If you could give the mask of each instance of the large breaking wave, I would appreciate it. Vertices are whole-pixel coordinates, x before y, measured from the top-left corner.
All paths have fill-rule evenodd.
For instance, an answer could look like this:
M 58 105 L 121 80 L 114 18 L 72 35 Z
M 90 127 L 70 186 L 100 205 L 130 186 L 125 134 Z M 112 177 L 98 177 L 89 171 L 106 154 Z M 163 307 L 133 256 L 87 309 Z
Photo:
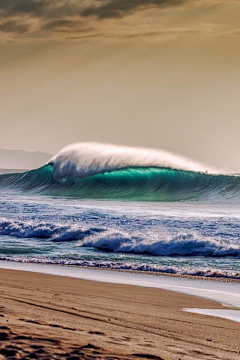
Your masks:
M 239 197 L 240 191 L 240 177 L 214 173 L 214 170 L 184 158 L 163 151 L 88 143 L 81 143 L 69 146 L 64 149 L 52 159 L 50 163 L 38 169 L 19 174 L 9 174 L 0 176 L 0 188 L 37 193 L 55 196 L 68 196 L 84 198 L 113 199 L 119 199 L 141 201 L 174 201 L 216 199 L 234 199 Z

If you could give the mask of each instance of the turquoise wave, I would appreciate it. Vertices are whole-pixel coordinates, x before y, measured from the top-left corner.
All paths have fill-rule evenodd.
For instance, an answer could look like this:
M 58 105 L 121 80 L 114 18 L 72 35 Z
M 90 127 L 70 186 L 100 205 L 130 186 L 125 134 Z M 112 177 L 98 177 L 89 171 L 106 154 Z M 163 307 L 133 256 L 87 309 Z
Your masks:
M 240 192 L 240 177 L 227 175 L 215 175 L 204 173 L 200 173 L 169 168 L 149 167 L 130 167 L 97 174 L 83 178 L 77 178 L 70 177 L 59 180 L 54 178 L 53 164 L 48 164 L 38 169 L 18 174 L 6 174 L 0 176 L 0 189 L 4 189 L 48 195 L 53 196 L 66 196 L 82 198 L 109 199 L 118 199 L 134 201 L 175 201 L 221 199 L 235 199 L 239 198 Z

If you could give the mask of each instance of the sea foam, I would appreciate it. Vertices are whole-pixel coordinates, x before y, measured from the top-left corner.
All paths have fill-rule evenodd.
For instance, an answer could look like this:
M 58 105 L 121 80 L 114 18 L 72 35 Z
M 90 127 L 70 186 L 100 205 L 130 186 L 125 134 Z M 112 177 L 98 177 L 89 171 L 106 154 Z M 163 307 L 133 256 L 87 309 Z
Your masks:
M 181 156 L 159 149 L 138 148 L 96 143 L 78 143 L 67 146 L 51 159 L 53 165 L 54 175 L 55 179 L 62 179 L 71 176 L 74 178 L 81 178 L 104 172 L 131 167 L 159 167 L 190 171 L 205 172 L 215 172 L 216 170 Z
M 78 247 L 89 247 L 109 252 L 118 253 L 146 254 L 156 256 L 183 256 L 187 257 L 192 256 L 219 257 L 232 256 L 230 257 L 240 258 L 240 251 L 239 244 L 233 242 L 229 243 L 229 240 L 220 239 L 214 239 L 210 237 L 201 237 L 193 230 L 189 229 L 187 233 L 182 231 L 177 234 L 171 233 L 162 227 L 162 233 L 157 234 L 142 230 L 127 232 L 116 230 L 110 230 L 103 227 L 99 227 L 80 226 L 76 224 L 72 224 L 64 225 L 56 223 L 54 224 L 46 222 L 22 221 L 9 221 L 1 218 L 0 223 L 0 235 L 3 235 L 22 239 L 29 238 L 41 239 L 56 242 L 79 241 Z
M 151 234 L 145 234 L 145 236 L 135 235 L 134 234 L 130 235 L 129 234 L 117 231 L 107 231 L 100 234 L 96 234 L 84 240 L 83 246 L 96 248 L 107 251 L 140 254 L 144 254 L 158 256 L 194 256 L 221 257 L 230 256 L 240 258 L 240 252 L 239 245 L 230 244 L 221 240 L 215 240 L 209 237 L 203 238 L 201 240 L 197 234 L 191 233 L 179 233 L 178 235 L 174 236 L 167 233 L 158 237 L 154 236 L 151 240 Z

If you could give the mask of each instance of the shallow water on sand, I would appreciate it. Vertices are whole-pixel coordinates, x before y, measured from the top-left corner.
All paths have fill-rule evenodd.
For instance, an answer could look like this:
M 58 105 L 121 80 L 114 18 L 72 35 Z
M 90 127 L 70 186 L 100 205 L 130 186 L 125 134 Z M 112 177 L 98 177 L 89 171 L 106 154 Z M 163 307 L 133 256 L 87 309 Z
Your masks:
M 199 314 L 209 316 L 217 317 L 234 321 L 240 323 L 240 311 L 238 310 L 226 309 L 201 309 L 195 308 L 197 309 L 191 308 L 193 309 L 183 309 L 184 311 Z
M 164 276 L 156 276 L 140 273 L 127 273 L 116 271 L 99 270 L 65 266 L 48 265 L 44 264 L 18 263 L 14 262 L 0 261 L 0 268 L 7 269 L 11 269 L 32 272 L 77 278 L 85 280 L 97 281 L 101 282 L 139 286 L 143 287 L 156 288 L 200 297 L 216 301 L 225 305 L 233 307 L 240 308 L 240 297 L 239 284 L 230 282 L 216 281 L 211 280 L 205 281 L 197 279 Z

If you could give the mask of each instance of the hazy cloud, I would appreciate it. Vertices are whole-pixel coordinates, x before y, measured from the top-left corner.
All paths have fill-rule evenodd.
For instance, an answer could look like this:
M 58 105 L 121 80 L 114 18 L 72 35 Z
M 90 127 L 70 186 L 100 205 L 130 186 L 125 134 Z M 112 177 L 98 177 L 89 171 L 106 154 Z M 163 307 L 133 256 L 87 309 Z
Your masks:
M 228 31 L 222 32 L 216 35 L 219 37 L 226 36 L 240 36 L 240 29 L 238 29 L 240 28 Z
M 50 0 L 0 0 L 0 10 L 2 14 L 10 16 L 14 16 L 18 15 L 29 14 L 36 16 L 39 16 L 44 14 L 47 10 L 50 5 Z
M 95 16 L 99 18 L 115 18 L 122 17 L 132 12 L 152 6 L 161 7 L 176 6 L 191 0 L 104 0 L 92 1 L 92 5 L 89 6 L 89 2 L 87 2 L 88 6 L 87 6 L 85 1 L 73 0 L 75 1 L 67 0 L 0 0 L 0 13 L 10 16 L 25 15 L 30 15 L 38 17 L 54 17 L 75 15 L 90 16 Z
M 82 16 L 95 16 L 100 19 L 113 18 L 121 18 L 125 16 L 138 10 L 146 8 L 151 6 L 155 6 L 161 8 L 165 7 L 172 6 L 180 5 L 186 2 L 188 0 L 111 0 L 109 1 L 104 1 L 98 5 L 89 7 L 82 12 Z
M 22 34 L 28 31 L 29 30 L 29 26 L 24 24 L 20 24 L 16 21 L 12 20 L 13 21 L 8 21 L 4 23 L 0 24 L 0 30 L 1 32 L 10 33 L 15 33 Z
M 183 5 L 193 4 L 193 7 L 201 3 L 193 0 L 0 0 L 0 41 L 4 33 L 11 37 L 13 33 L 15 41 L 19 37 L 55 38 L 60 39 L 96 37 L 98 36 L 106 38 L 127 39 L 143 37 L 147 38 L 161 36 L 165 33 L 171 33 L 171 25 L 167 26 L 152 20 L 144 25 L 140 17 L 145 9 L 154 8 L 154 16 L 155 14 L 155 9 L 176 8 L 182 9 Z M 138 28 L 134 34 L 132 32 L 132 26 L 125 17 L 133 14 Z M 183 30 L 179 30 L 180 35 L 193 33 L 190 26 L 185 29 L 183 24 Z M 120 25 L 121 21 L 125 21 L 124 26 Z M 207 0 L 202 0 L 205 5 Z M 176 27 L 175 20 L 173 26 Z

